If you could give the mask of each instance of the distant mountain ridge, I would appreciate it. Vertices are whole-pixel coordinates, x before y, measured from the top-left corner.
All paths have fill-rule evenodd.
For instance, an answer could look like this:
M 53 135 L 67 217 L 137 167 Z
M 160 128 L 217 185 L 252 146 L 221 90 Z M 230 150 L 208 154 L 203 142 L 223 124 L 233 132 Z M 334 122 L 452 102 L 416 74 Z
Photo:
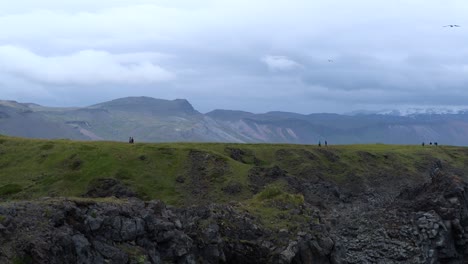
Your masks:
M 440 115 L 463 114 L 468 113 L 468 108 L 436 108 L 433 107 L 429 108 L 410 108 L 397 110 L 395 109 L 391 109 L 375 111 L 360 110 L 351 112 L 346 115 L 371 115 L 375 114 L 380 115 L 405 116 L 424 115 Z
M 439 112 L 433 111 L 404 114 L 395 112 L 339 114 L 302 114 L 276 111 L 261 114 L 232 110 L 215 110 L 205 114 L 200 113 L 185 99 L 166 100 L 147 97 L 126 97 L 85 107 L 73 107 L 63 108 L 42 106 L 32 103 L 20 103 L 13 101 L 0 101 L 0 134 L 33 138 L 67 138 L 81 140 L 105 140 L 126 141 L 131 135 L 139 142 L 219 142 L 316 144 L 320 141 L 327 141 L 332 144 L 351 144 L 374 143 L 399 144 L 420 144 L 424 142 L 436 142 L 453 145 L 468 145 L 468 111 Z
M 187 100 L 183 99 L 177 99 L 170 101 L 169 100 L 157 99 L 149 97 L 128 97 L 126 98 L 122 98 L 98 104 L 88 107 L 92 109 L 103 109 L 119 111 L 126 111 L 146 113 L 150 113 L 155 115 L 180 114 L 182 113 L 190 115 L 195 115 L 199 114 Z

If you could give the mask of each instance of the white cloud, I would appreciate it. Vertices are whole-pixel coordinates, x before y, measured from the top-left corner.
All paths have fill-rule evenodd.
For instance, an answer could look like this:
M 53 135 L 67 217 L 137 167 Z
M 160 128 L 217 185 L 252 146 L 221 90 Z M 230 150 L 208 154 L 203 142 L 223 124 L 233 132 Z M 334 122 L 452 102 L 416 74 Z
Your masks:
M 63 56 L 52 56 L 48 57 L 38 55 L 26 49 L 13 46 L 0 46 L 0 73 L 13 75 L 18 77 L 22 77 L 31 81 L 42 83 L 70 85 L 70 84 L 89 85 L 105 83 L 128 84 L 144 84 L 171 80 L 175 78 L 175 74 L 159 66 L 151 61 L 162 56 L 156 53 L 142 53 L 112 54 L 106 51 L 86 50 Z
M 301 65 L 285 56 L 277 56 L 269 55 L 262 58 L 262 61 L 267 65 L 270 70 L 275 71 L 288 71 L 292 70 L 301 66 Z

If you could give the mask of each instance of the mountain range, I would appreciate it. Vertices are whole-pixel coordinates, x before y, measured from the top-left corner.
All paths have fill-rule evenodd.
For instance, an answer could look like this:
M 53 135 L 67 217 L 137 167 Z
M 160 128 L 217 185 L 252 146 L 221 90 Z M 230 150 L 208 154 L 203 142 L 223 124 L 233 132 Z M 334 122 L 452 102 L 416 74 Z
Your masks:
M 303 114 L 284 112 L 272 112 L 257 114 L 242 111 L 224 110 L 216 110 L 203 114 L 194 109 L 188 101 L 183 99 L 165 100 L 146 97 L 127 97 L 86 107 L 76 107 L 64 108 L 43 106 L 31 103 L 20 103 L 13 101 L 0 101 L 0 134 L 31 138 L 64 138 L 78 140 L 101 140 L 126 141 L 131 135 L 138 142 L 216 142 L 316 144 L 327 140 L 329 144 L 359 144 L 374 143 L 397 144 L 417 144 L 433 142 L 451 145 L 468 145 L 468 113 L 464 111 L 442 112 L 431 111 L 427 112 L 418 111 L 404 116 L 398 112 L 366 113 L 356 113 L 351 115 L 329 114 Z

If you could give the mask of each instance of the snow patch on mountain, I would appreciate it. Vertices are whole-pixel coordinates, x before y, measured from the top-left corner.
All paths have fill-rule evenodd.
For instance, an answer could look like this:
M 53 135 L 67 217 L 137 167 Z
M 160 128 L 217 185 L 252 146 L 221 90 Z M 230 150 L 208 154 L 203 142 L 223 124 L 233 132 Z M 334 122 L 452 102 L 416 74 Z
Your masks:
M 377 115 L 400 116 L 405 116 L 428 115 L 447 115 L 464 114 L 468 114 L 468 106 L 461 106 L 459 107 L 436 107 L 422 108 L 414 107 L 399 109 L 394 109 L 374 110 L 376 111 L 368 110 L 360 110 L 351 112 L 346 114 L 347 115 L 355 116 L 360 115 Z

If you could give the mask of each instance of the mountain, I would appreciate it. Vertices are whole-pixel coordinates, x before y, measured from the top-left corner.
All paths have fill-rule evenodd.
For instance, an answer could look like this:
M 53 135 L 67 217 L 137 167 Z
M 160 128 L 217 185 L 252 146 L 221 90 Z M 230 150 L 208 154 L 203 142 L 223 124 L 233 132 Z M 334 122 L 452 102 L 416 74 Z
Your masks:
M 77 130 L 63 123 L 49 120 L 48 118 L 40 113 L 34 112 L 29 106 L 9 101 L 0 101 L 0 133 L 7 135 L 12 135 L 21 137 L 42 138 L 63 138 L 84 139 L 88 138 Z
M 88 107 L 90 109 L 104 109 L 109 111 L 124 112 L 128 112 L 137 113 L 145 115 L 167 116 L 174 115 L 199 115 L 200 113 L 196 111 L 188 101 L 184 99 L 178 99 L 170 101 L 166 100 L 158 99 L 147 97 L 128 97 L 126 98 L 122 98 L 99 104 Z
M 445 144 L 462 145 L 468 145 L 468 138 L 464 135 L 468 134 L 468 115 L 465 111 L 454 114 L 423 114 L 404 116 L 377 114 L 343 115 L 333 114 L 317 114 L 303 115 L 292 113 L 272 112 L 264 114 L 250 114 L 242 113 L 236 117 L 232 115 L 232 111 L 228 111 L 228 119 L 222 114 L 223 110 L 216 110 L 215 115 L 211 113 L 206 114 L 219 123 L 236 131 L 246 137 L 250 137 L 250 141 L 257 142 L 296 143 L 310 143 L 317 144 L 319 140 L 327 140 L 336 144 L 384 143 L 393 144 L 420 144 L 424 142 L 437 142 Z
M 302 114 L 277 111 L 259 114 L 242 111 L 224 110 L 220 109 L 204 114 L 198 111 L 185 99 L 165 100 L 146 97 L 126 97 L 86 107 L 61 108 L 42 106 L 32 103 L 20 103 L 12 101 L 0 101 L 0 134 L 36 138 L 65 138 L 85 140 L 104 140 L 125 141 L 131 136 L 139 142 L 216 142 L 316 144 L 326 140 L 332 144 L 386 143 L 391 144 L 417 144 L 433 142 L 454 145 L 468 145 L 468 111 L 438 111 L 434 110 L 397 112 L 393 111 L 383 111 L 379 113 L 361 112 L 346 115 L 332 114 Z

